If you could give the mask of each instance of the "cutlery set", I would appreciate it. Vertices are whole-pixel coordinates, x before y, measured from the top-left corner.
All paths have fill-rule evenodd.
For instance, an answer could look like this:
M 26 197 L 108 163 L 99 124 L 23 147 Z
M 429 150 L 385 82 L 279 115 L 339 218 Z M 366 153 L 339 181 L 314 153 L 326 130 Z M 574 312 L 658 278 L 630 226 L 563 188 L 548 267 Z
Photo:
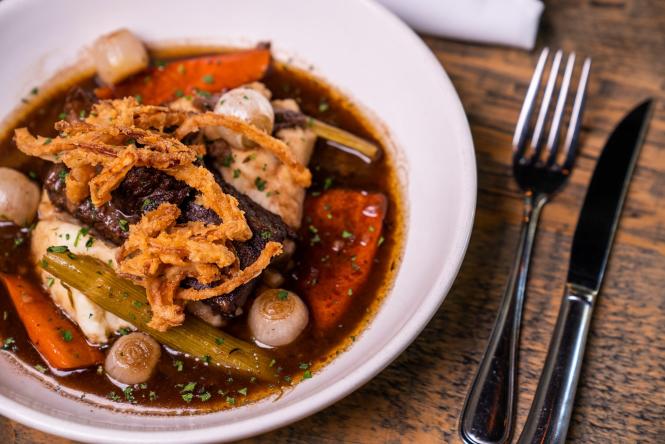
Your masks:
M 553 56 L 548 77 L 542 89 L 543 76 L 550 54 L 549 48 L 544 48 L 538 60 L 518 120 L 513 141 L 513 175 L 524 196 L 525 208 L 517 255 L 486 350 L 463 407 L 459 429 L 463 441 L 468 444 L 496 444 L 508 442 L 513 434 L 516 387 L 516 373 L 521 315 L 525 297 L 530 260 L 540 214 L 544 205 L 566 182 L 574 165 L 591 63 L 589 58 L 584 60 L 572 104 L 568 127 L 562 143 L 562 129 L 575 63 L 575 54 L 568 55 L 560 82 L 558 78 L 564 54 L 560 49 Z M 572 244 L 568 276 L 560 309 L 539 383 L 519 443 L 564 443 L 573 409 L 574 399 L 592 313 L 599 292 L 625 198 L 651 113 L 651 101 L 647 100 L 631 111 L 612 132 L 597 162 L 581 211 Z M 531 120 L 537 98 L 542 95 L 539 110 L 532 130 Z M 545 136 L 545 129 L 549 121 L 549 132 Z

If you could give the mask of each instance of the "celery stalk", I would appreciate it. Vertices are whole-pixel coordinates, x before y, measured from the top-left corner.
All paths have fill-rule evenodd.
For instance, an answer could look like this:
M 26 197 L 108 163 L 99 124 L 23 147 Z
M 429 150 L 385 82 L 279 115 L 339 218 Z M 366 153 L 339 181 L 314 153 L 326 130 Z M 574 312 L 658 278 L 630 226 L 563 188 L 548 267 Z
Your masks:
M 377 160 L 380 153 L 379 148 L 374 144 L 337 127 L 330 125 L 312 117 L 308 117 L 308 127 L 318 136 L 340 145 L 342 149 L 353 151 L 360 154 L 371 162 Z
M 96 259 L 88 256 L 75 256 L 67 252 L 59 253 L 49 252 L 42 258 L 41 267 L 67 285 L 77 289 L 102 308 L 127 321 L 156 339 L 160 343 L 212 365 L 228 369 L 238 373 L 251 375 L 263 380 L 275 381 L 274 362 L 266 352 L 249 343 L 239 340 L 193 316 L 187 316 L 183 325 L 161 332 L 147 326 L 152 314 L 143 288 L 117 275 L 110 267 Z

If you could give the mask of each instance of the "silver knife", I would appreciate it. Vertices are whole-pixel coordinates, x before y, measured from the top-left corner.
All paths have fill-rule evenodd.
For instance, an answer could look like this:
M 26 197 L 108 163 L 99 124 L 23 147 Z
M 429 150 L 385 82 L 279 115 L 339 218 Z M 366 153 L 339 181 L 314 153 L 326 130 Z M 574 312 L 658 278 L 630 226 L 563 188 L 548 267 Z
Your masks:
M 564 443 L 573 409 L 575 394 L 584 354 L 586 339 L 595 302 L 600 289 L 622 208 L 651 114 L 652 100 L 647 100 L 631 111 L 612 132 L 597 162 L 584 202 L 573 239 L 568 276 L 564 295 L 546 360 L 531 408 L 519 440 L 519 444 Z

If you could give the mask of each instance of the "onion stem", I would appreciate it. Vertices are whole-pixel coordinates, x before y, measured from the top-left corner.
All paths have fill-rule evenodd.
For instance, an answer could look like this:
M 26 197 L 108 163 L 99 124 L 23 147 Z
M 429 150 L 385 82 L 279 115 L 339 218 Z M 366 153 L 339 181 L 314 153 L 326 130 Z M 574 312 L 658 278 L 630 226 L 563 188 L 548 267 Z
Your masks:
M 160 343 L 205 362 L 242 374 L 248 374 L 263 380 L 274 381 L 276 376 L 272 366 L 274 362 L 268 354 L 253 345 L 238 339 L 192 316 L 188 316 L 182 325 L 162 332 L 153 329 L 147 326 L 152 316 L 144 288 L 118 276 L 111 268 L 98 260 L 89 256 L 75 256 L 68 252 L 59 253 L 49 252 L 44 255 L 41 264 L 44 269 L 67 285 L 77 289 L 102 308 L 131 323 L 138 329 L 152 336 Z

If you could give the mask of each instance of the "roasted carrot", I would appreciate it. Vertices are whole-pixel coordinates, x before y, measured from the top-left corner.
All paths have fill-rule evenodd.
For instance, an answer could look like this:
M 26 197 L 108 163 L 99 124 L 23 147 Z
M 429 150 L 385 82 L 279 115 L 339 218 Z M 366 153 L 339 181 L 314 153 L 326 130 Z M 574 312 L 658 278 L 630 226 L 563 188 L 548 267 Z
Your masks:
M 40 289 L 23 278 L 18 276 L 12 276 L 0 273 L 0 279 L 6 287 L 15 307 L 32 343 L 51 367 L 61 370 L 70 370 L 92 366 L 103 362 L 104 356 L 98 349 L 89 345 L 76 325 L 66 318 L 49 298 Z
M 306 240 L 304 250 L 304 263 L 309 264 L 299 278 L 301 294 L 308 303 L 316 330 L 323 331 L 336 327 L 354 302 L 354 298 L 368 279 L 381 238 L 382 225 L 387 207 L 387 200 L 384 194 L 344 189 L 333 189 L 316 196 L 309 196 L 306 200 L 304 210 L 303 236 Z
M 155 66 L 112 87 L 97 88 L 95 92 L 99 99 L 107 99 L 134 96 L 143 104 L 158 105 L 186 95 L 190 95 L 199 92 L 216 92 L 237 87 L 250 82 L 260 80 L 269 66 L 271 57 L 269 49 L 254 49 L 244 51 L 208 56 L 197 57 L 185 59 Z

